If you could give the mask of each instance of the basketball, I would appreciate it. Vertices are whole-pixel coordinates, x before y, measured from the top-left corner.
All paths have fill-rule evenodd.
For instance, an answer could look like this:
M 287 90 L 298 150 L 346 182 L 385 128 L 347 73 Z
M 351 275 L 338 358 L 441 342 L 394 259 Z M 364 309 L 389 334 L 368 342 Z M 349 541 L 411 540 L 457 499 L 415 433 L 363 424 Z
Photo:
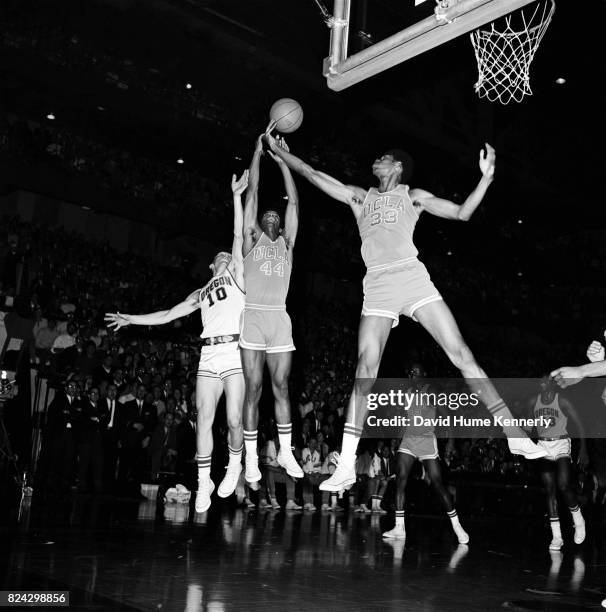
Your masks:
M 289 98 L 283 98 L 276 101 L 272 106 L 270 110 L 270 119 L 276 121 L 276 129 L 282 133 L 291 133 L 298 129 L 303 121 L 303 110 L 301 106 L 296 100 Z

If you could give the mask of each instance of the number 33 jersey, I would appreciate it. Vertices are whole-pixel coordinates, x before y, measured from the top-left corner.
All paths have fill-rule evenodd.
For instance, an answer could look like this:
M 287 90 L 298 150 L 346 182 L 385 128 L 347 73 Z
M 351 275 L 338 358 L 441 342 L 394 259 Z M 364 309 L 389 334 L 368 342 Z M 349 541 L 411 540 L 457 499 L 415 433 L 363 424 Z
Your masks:
M 290 282 L 291 264 L 289 249 L 283 236 L 279 236 L 274 242 L 266 234 L 262 233 L 255 245 L 244 259 L 244 274 L 246 290 L 246 308 L 265 310 L 285 309 L 285 304 Z
M 218 276 L 214 276 L 200 291 L 199 295 L 200 307 L 203 329 L 201 336 L 203 338 L 238 334 L 241 314 L 244 308 L 244 294 L 227 267 L 225 272 Z
M 369 189 L 362 207 L 362 213 L 358 221 L 359 230 L 362 241 L 361 251 L 363 259 L 369 271 L 400 263 L 404 260 L 416 257 L 418 252 L 413 242 L 413 234 L 419 215 L 410 197 L 408 185 L 398 185 L 395 189 L 382 193 L 373 187 Z

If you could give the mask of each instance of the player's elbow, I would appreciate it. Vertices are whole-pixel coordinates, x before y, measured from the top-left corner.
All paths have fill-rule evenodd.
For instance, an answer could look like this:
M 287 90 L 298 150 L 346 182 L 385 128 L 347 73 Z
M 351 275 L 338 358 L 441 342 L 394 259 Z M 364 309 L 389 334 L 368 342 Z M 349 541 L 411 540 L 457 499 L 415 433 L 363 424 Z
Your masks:
M 464 213 L 466 212 L 459 211 L 456 216 L 456 220 L 466 222 L 470 220 L 471 216 L 469 213 Z

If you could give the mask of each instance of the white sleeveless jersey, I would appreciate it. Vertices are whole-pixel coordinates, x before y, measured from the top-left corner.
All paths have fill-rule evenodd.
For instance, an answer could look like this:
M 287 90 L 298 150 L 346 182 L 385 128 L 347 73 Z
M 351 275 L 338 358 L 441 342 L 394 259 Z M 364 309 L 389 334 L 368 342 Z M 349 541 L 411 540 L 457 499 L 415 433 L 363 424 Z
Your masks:
M 549 426 L 537 426 L 537 433 L 540 438 L 564 438 L 568 436 L 567 427 L 567 417 L 561 409 L 559 403 L 559 397 L 556 392 L 552 401 L 548 404 L 542 403 L 541 394 L 538 395 L 535 405 L 533 413 L 534 418 L 542 417 L 550 421 Z
M 239 334 L 241 314 L 244 308 L 245 296 L 227 267 L 225 272 L 219 276 L 214 277 L 199 291 L 199 299 L 203 331 L 201 335 L 202 339 L 210 337 Z

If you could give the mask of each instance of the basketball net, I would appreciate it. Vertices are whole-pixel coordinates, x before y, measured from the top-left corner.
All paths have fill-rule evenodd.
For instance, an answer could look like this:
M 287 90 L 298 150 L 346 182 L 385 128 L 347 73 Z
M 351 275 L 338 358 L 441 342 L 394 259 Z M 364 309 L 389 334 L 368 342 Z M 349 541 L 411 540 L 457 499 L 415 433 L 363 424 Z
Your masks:
M 487 98 L 490 102 L 498 101 L 505 105 L 512 101 L 519 102 L 527 95 L 532 95 L 530 84 L 530 67 L 538 47 L 555 11 L 555 0 L 541 0 L 491 23 L 489 29 L 476 29 L 470 36 L 474 48 L 478 69 L 478 80 L 473 87 L 480 98 Z

